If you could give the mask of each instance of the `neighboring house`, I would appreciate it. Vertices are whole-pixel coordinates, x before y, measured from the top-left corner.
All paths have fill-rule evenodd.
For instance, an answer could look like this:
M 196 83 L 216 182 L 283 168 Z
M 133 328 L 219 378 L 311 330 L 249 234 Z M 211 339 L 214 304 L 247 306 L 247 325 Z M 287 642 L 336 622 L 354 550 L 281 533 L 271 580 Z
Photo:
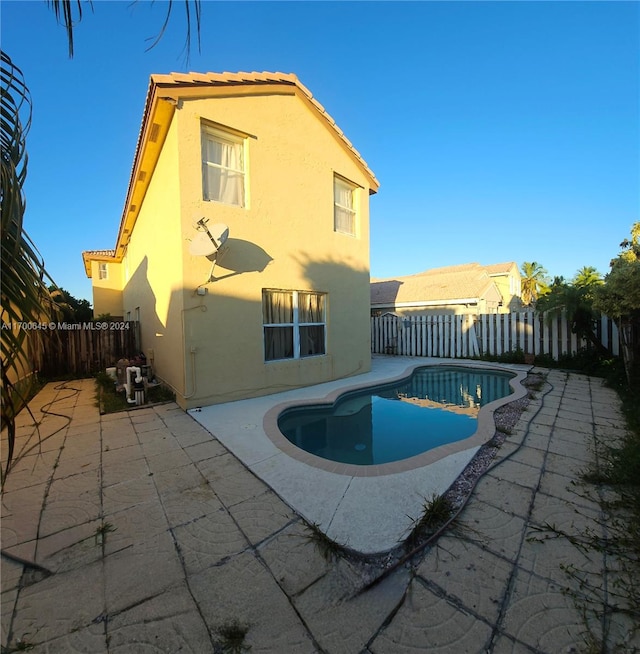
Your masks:
M 152 75 L 115 249 L 83 252 L 85 269 L 93 284 L 95 315 L 106 313 L 140 321 L 143 351 L 158 376 L 176 389 L 177 401 L 185 408 L 257 396 L 365 372 L 370 369 L 369 284 L 369 198 L 380 186 L 372 171 L 310 91 L 293 74 L 251 73 Z M 215 225 L 228 225 L 229 237 L 224 241 Z M 214 250 L 202 247 L 215 242 Z
M 123 319 L 122 288 L 122 273 L 119 266 L 114 265 L 116 250 L 96 250 L 83 252 L 83 256 L 86 273 L 92 280 L 94 318 L 107 315 L 113 318 Z
M 371 279 L 371 315 L 383 315 L 388 312 L 400 316 L 435 314 L 473 314 L 510 312 L 520 307 L 519 298 L 519 273 L 515 263 L 484 266 L 475 263 L 433 269 L 413 275 L 387 279 Z
M 502 296 L 502 312 L 510 312 L 522 310 L 523 306 L 521 298 L 521 275 L 518 266 L 515 262 L 506 262 L 502 263 L 489 265 L 485 267 L 490 276 L 496 284 Z

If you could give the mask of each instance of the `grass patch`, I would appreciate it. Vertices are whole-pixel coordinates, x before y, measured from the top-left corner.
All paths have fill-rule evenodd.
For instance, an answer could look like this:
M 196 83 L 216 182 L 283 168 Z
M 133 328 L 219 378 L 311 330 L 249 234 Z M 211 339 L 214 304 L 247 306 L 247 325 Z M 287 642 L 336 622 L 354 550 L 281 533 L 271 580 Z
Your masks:
M 579 350 L 574 354 L 562 354 L 557 361 L 550 354 L 535 354 L 535 365 L 539 367 L 576 371 L 587 375 L 607 378 L 619 366 L 619 360 L 615 358 L 605 358 L 593 348 L 584 348 Z M 525 363 L 525 353 L 518 348 L 498 355 L 488 354 L 483 354 L 479 356 L 471 357 L 473 359 L 492 362 L 503 363 L 521 364 Z
M 422 514 L 417 518 L 413 518 L 413 524 L 410 535 L 407 539 L 406 544 L 409 549 L 415 548 L 420 542 L 433 534 L 450 519 L 454 512 L 454 508 L 449 498 L 445 495 L 439 495 L 434 493 L 429 499 L 424 498 Z
M 129 404 L 123 391 L 117 392 L 115 381 L 105 372 L 101 372 L 95 375 L 97 394 L 97 405 L 99 406 L 101 413 L 111 413 L 129 410 L 135 405 Z M 145 397 L 147 405 L 171 401 L 175 401 L 175 394 L 166 387 L 161 384 L 148 388 Z
M 343 547 L 325 534 L 316 523 L 305 524 L 305 529 L 307 533 L 307 537 L 317 548 L 324 559 L 329 562 L 340 557 L 343 552 Z
M 430 499 L 425 499 L 423 506 L 423 514 L 416 522 L 416 527 L 421 529 L 434 530 L 446 522 L 451 516 L 453 512 L 452 504 L 446 495 L 438 495 L 434 493 Z
M 537 534 L 530 536 L 529 540 L 540 542 L 552 539 L 563 539 L 585 553 L 595 552 L 615 559 L 615 574 L 608 585 L 606 597 L 599 582 L 594 583 L 584 571 L 573 566 L 561 565 L 563 571 L 580 591 L 565 590 L 582 613 L 587 635 L 579 652 L 629 651 L 627 638 L 632 638 L 637 631 L 630 630 L 624 640 L 610 647 L 606 640 L 615 638 L 607 626 L 616 622 L 611 616 L 619 615 L 636 625 L 640 624 L 640 523 L 640 404 L 637 400 L 640 390 L 640 364 L 631 376 L 631 384 L 627 379 L 622 360 L 598 360 L 592 353 L 584 352 L 572 357 L 564 357 L 558 362 L 536 361 L 540 365 L 577 371 L 583 374 L 604 377 L 606 385 L 618 392 L 627 429 L 623 437 L 608 440 L 603 426 L 599 437 L 598 460 L 580 474 L 580 482 L 598 486 L 606 491 L 608 499 L 599 501 L 606 516 L 606 537 L 598 530 L 587 529 L 581 533 L 570 533 L 553 524 L 546 524 L 536 528 Z M 602 608 L 606 603 L 612 615 L 603 623 Z M 591 492 L 599 490 L 592 487 Z
M 95 537 L 96 545 L 101 545 L 105 542 L 107 533 L 116 531 L 116 529 L 111 522 L 105 522 L 100 526 L 96 528 Z
M 216 649 L 219 653 L 240 654 L 247 651 L 252 648 L 244 642 L 247 634 L 250 628 L 248 624 L 241 623 L 236 619 L 222 625 L 214 630 L 219 637 L 221 641 Z

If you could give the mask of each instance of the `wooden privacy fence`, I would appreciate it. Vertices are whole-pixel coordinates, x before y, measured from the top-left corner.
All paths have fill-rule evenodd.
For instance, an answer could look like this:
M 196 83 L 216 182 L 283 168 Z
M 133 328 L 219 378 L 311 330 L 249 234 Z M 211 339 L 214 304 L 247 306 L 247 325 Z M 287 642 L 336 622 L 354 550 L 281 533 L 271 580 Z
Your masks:
M 40 342 L 34 357 L 34 368 L 43 376 L 49 378 L 68 376 L 82 377 L 91 375 L 115 365 L 118 359 L 137 355 L 140 350 L 139 323 L 132 321 L 98 321 L 87 323 L 48 323 L 46 329 L 39 329 Z
M 430 315 L 403 317 L 390 315 L 371 318 L 371 333 L 372 353 L 381 353 L 414 356 L 463 358 L 487 355 L 499 355 L 520 350 L 525 354 L 548 355 L 557 360 L 564 354 L 573 354 L 588 346 L 588 342 L 572 333 L 570 325 L 564 315 L 553 318 L 531 311 L 506 314 L 459 315 Z M 613 320 L 603 316 L 597 323 L 596 336 L 616 356 L 620 356 L 620 342 L 618 330 Z

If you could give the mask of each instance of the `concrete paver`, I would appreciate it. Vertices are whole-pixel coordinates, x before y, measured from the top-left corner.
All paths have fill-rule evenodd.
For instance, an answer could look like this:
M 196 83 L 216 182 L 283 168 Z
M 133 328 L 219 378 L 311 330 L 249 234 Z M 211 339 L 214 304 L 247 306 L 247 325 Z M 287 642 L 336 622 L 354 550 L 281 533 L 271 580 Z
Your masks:
M 551 370 L 546 387 L 530 405 L 451 529 L 414 559 L 365 592 L 359 592 L 380 570 L 378 565 L 323 557 L 299 514 L 271 482 L 294 474 L 287 487 L 346 539 L 373 539 L 415 504 L 403 503 L 408 488 L 399 476 L 346 478 L 336 486 L 330 473 L 293 460 L 257 439 L 262 416 L 278 398 L 257 398 L 255 414 L 236 414 L 233 448 L 217 437 L 215 422 L 206 429 L 174 404 L 99 416 L 92 379 L 47 385 L 31 404 L 40 424 L 42 442 L 38 443 L 32 418 L 21 413 L 17 460 L 2 497 L 2 551 L 28 562 L 2 557 L 2 645 L 10 649 L 32 645 L 34 653 L 220 652 L 220 628 L 236 620 L 248 626 L 245 642 L 253 652 L 350 654 L 457 653 L 549 653 L 579 651 L 594 639 L 625 652 L 639 646 L 637 607 L 627 604 L 625 614 L 612 609 L 625 598 L 608 598 L 620 572 L 615 559 L 585 545 L 585 535 L 606 536 L 605 525 L 616 517 L 603 511 L 599 489 L 579 481 L 580 472 L 596 464 L 600 443 L 619 439 L 625 430 L 615 394 L 596 379 Z M 221 433 L 233 435 L 233 405 L 219 409 Z M 429 468 L 406 475 L 429 496 Z M 358 521 L 358 497 L 371 513 L 378 504 L 377 523 Z M 39 411 L 47 405 L 62 417 Z

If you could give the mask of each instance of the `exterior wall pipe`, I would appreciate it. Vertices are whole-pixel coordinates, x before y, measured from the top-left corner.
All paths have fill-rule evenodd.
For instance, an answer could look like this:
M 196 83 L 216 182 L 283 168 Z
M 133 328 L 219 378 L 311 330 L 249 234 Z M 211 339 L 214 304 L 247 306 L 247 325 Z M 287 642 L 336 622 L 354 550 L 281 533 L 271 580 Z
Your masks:
M 141 368 L 134 366 L 132 367 L 126 367 L 126 377 L 125 386 L 126 392 L 127 402 L 131 404 L 136 404 L 136 400 L 130 398 L 132 391 L 130 379 L 130 374 L 133 370 L 136 375 L 135 379 L 135 383 L 142 383 Z

